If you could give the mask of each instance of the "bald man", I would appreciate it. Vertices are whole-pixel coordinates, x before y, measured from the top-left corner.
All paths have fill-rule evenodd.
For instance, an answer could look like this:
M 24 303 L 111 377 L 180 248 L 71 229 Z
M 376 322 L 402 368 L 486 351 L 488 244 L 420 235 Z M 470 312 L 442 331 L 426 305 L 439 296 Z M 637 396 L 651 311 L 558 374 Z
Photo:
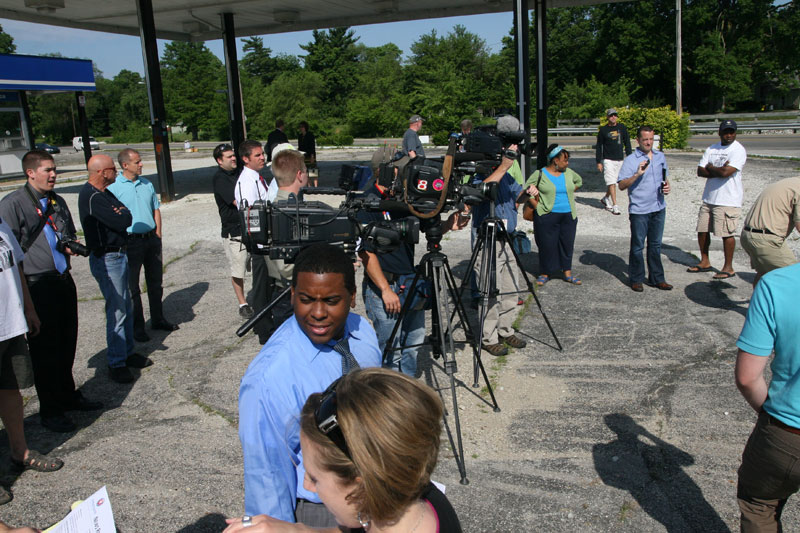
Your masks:
M 110 379 L 119 383 L 131 383 L 135 378 L 128 367 L 142 368 L 153 364 L 150 359 L 134 352 L 133 323 L 133 306 L 128 284 L 129 272 L 126 250 L 127 229 L 132 223 L 132 213 L 106 188 L 116 180 L 116 168 L 113 160 L 108 155 L 100 154 L 91 157 L 88 163 L 88 180 L 81 190 L 79 196 L 79 206 L 80 218 L 87 245 L 91 252 L 89 257 L 90 269 L 97 282 L 106 301 L 106 319 L 107 355 Z

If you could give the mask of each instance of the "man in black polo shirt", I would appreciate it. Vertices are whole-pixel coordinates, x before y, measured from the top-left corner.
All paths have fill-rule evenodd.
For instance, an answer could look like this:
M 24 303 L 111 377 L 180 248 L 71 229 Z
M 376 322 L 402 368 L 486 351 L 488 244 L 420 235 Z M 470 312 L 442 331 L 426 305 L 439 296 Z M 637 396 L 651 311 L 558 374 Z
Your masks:
M 116 179 L 116 166 L 109 155 L 100 154 L 91 157 L 88 163 L 89 178 L 79 193 L 79 206 L 80 218 L 86 239 L 86 243 L 91 252 L 89 257 L 90 269 L 97 282 L 106 301 L 106 318 L 107 356 L 110 378 L 119 383 L 130 383 L 135 379 L 128 367 L 141 368 L 152 365 L 150 358 L 134 353 L 133 322 L 133 306 L 128 283 L 129 273 L 126 251 L 127 229 L 132 223 L 131 213 L 107 188 Z
M 233 288 L 239 304 L 239 313 L 242 318 L 247 319 L 251 318 L 255 312 L 247 302 L 244 293 L 244 279 L 248 257 L 248 253 L 241 242 L 241 226 L 235 196 L 235 187 L 238 177 L 236 156 L 233 147 L 229 144 L 220 144 L 213 150 L 213 156 L 219 167 L 213 177 L 213 190 L 221 221 L 221 235 L 229 263 Z
M 22 162 L 27 181 L 24 186 L 5 197 L 0 204 L 0 216 L 10 226 L 15 237 L 26 251 L 24 266 L 30 294 L 37 314 L 41 321 L 40 334 L 28 338 L 29 349 L 33 366 L 34 380 L 40 403 L 40 416 L 42 425 L 49 430 L 59 432 L 72 432 L 77 427 L 64 413 L 69 410 L 92 410 L 102 408 L 102 403 L 86 399 L 75 387 L 72 373 L 78 337 L 78 309 L 76 287 L 70 273 L 70 258 L 74 252 L 58 243 L 77 240 L 71 213 L 64 199 L 53 192 L 56 182 L 56 166 L 52 155 L 40 150 L 33 150 L 24 155 Z

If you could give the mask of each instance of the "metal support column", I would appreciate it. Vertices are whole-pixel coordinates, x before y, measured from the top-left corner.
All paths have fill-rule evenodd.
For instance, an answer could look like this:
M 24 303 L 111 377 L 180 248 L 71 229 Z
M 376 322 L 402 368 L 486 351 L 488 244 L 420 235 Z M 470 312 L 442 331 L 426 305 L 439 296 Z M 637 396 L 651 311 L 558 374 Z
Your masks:
M 529 64 L 530 60 L 528 32 L 528 0 L 514 0 L 514 47 L 516 51 L 516 74 L 517 112 L 520 124 L 525 134 L 525 143 L 530 147 L 531 141 L 531 84 Z M 527 179 L 532 170 L 530 154 L 525 154 L 520 161 L 522 168 L 522 175 Z
M 224 53 L 228 87 L 227 92 L 228 100 L 231 142 L 237 155 L 238 147 L 245 138 L 243 106 L 241 91 L 234 26 L 234 13 L 222 13 L 222 18 Z
M 31 150 L 35 149 L 35 138 L 32 126 L 32 120 L 30 114 L 29 103 L 27 97 L 27 91 L 21 89 L 18 93 L 25 123 L 25 134 L 28 139 L 28 149 Z
M 82 138 L 83 150 L 85 160 L 87 164 L 92 155 L 89 131 L 88 128 L 88 121 L 85 109 L 85 97 L 82 91 L 76 91 L 75 93 L 76 103 L 78 111 L 79 125 L 79 131 Z
M 166 114 L 163 99 L 163 93 L 152 5 L 152 0 L 136 0 L 137 10 L 139 21 L 145 76 L 149 97 L 151 124 L 162 203 L 171 201 L 174 195 L 174 186 L 169 147 Z
M 546 149 L 548 145 L 547 97 L 546 88 L 547 83 L 546 66 L 546 0 L 535 0 L 536 48 L 537 70 L 536 74 L 537 86 L 537 102 L 536 123 L 538 148 L 537 153 L 537 167 L 541 168 L 547 165 Z

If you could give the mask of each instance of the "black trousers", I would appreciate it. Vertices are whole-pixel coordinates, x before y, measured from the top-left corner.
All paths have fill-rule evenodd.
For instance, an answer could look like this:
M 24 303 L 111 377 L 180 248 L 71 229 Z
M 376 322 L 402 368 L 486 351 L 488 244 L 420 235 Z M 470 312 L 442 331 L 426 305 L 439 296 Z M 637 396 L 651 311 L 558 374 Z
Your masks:
M 77 289 L 71 277 L 68 273 L 64 280 L 53 277 L 43 277 L 29 285 L 30 294 L 41 323 L 39 334 L 28 339 L 34 375 L 34 383 L 40 402 L 40 415 L 44 417 L 63 414 L 65 406 L 73 401 L 76 395 L 72 372 L 75 356 L 78 331 Z
M 539 254 L 540 273 L 550 276 L 559 272 L 572 269 L 572 261 L 577 222 L 577 218 L 573 219 L 571 213 L 551 213 L 541 216 L 534 214 L 534 234 Z
M 134 331 L 144 331 L 144 319 L 140 285 L 140 275 L 143 266 L 144 270 L 151 321 L 151 325 L 164 320 L 162 305 L 163 290 L 162 285 L 163 274 L 162 269 L 162 241 L 152 232 L 149 237 L 141 238 L 129 236 L 127 242 L 127 253 L 129 268 L 129 288 L 134 310 Z
M 264 255 L 252 255 L 253 286 L 248 298 L 250 304 L 256 313 L 267 305 L 280 295 L 284 288 L 269 276 L 269 270 Z M 253 330 L 258 335 L 260 344 L 265 344 L 271 335 L 293 312 L 289 294 L 274 305 L 270 312 L 266 315 L 254 326 Z

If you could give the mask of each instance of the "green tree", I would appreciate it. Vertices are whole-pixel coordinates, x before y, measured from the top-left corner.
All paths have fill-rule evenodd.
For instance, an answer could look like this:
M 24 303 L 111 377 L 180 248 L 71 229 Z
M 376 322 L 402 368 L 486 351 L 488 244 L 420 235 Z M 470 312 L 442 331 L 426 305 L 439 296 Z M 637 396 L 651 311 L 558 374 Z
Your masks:
M 347 120 L 353 135 L 369 137 L 393 135 L 402 130 L 405 121 L 411 114 L 402 90 L 404 85 L 401 59 L 402 51 L 395 45 L 390 43 L 379 47 L 367 47 L 359 44 L 359 59 L 360 71 L 357 78 L 356 89 L 347 105 Z
M 16 46 L 13 41 L 13 37 L 3 31 L 2 25 L 0 25 L 0 53 L 11 54 L 16 51 Z
M 346 105 L 356 84 L 356 78 L 358 71 L 358 50 L 355 44 L 358 40 L 353 31 L 346 27 L 341 27 L 322 31 L 314 30 L 312 34 L 314 40 L 300 47 L 308 53 L 303 57 L 306 70 L 320 74 L 322 81 L 322 95 L 323 113 L 332 119 L 343 119 L 346 113 Z
M 287 132 L 294 131 L 298 123 L 303 120 L 315 125 L 321 124 L 322 115 L 320 111 L 322 107 L 322 75 L 305 70 L 281 73 L 275 80 L 263 93 L 263 105 L 258 115 L 255 119 L 255 128 L 263 128 L 259 131 L 269 131 L 273 129 L 276 118 L 281 118 L 287 123 Z M 317 135 L 325 132 L 316 128 Z M 249 131 L 249 137 L 253 136 Z
M 262 37 L 252 37 L 243 39 L 243 48 L 244 54 L 241 61 L 241 69 L 249 75 L 259 79 L 264 86 L 269 85 L 280 73 L 298 70 L 301 68 L 299 60 L 296 56 L 285 54 L 281 54 L 275 57 L 271 56 L 272 50 L 264 45 Z
M 224 68 L 220 60 L 202 43 L 195 43 L 174 41 L 167 43 L 161 60 L 166 109 L 168 122 L 172 124 L 182 122 L 196 141 L 202 131 L 204 138 L 226 138 L 229 134 L 227 110 L 227 100 L 224 91 L 226 84 Z
M 503 78 L 499 80 L 489 78 L 494 71 L 490 69 L 489 54 L 484 41 L 461 25 L 457 25 L 445 37 L 439 37 L 435 30 L 421 37 L 411 45 L 412 54 L 405 70 L 406 86 L 411 88 L 409 102 L 411 110 L 422 115 L 427 123 L 423 126 L 425 133 L 440 134 L 456 130 L 458 124 L 463 118 L 479 116 L 484 102 L 484 91 L 486 87 L 501 83 Z M 513 73 L 506 77 L 513 83 Z M 405 125 L 400 124 L 401 132 Z

